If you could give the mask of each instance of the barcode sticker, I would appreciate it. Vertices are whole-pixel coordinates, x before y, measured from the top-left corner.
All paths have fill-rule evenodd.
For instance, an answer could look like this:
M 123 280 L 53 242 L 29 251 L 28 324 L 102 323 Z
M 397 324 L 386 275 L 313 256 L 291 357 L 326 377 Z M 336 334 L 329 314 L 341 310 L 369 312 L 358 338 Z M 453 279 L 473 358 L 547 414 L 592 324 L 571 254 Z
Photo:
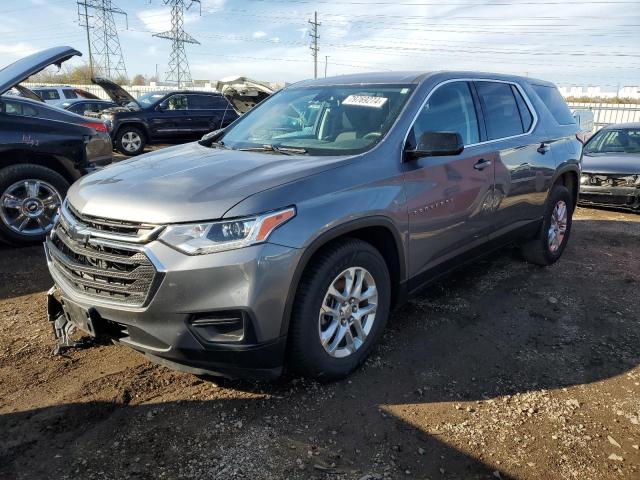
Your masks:
M 363 106 L 376 108 L 380 108 L 387 102 L 388 98 L 384 97 L 380 97 L 359 95 L 351 95 L 346 97 L 342 104 L 343 105 Z

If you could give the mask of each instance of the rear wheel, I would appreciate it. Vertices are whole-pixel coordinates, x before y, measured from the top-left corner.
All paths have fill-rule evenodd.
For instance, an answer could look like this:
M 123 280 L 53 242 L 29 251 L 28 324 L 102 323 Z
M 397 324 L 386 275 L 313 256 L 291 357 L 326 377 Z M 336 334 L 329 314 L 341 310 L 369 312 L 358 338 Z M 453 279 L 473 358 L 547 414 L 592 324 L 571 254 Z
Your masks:
M 53 218 L 70 184 L 58 173 L 48 168 L 39 165 L 23 164 L 10 166 L 0 170 L 0 239 L 8 243 L 16 245 L 27 244 L 42 242 L 53 226 Z
M 294 303 L 289 339 L 289 365 L 292 370 L 305 376 L 328 380 L 346 376 L 363 363 L 382 331 L 389 315 L 390 301 L 390 277 L 385 261 L 377 250 L 368 243 L 353 238 L 327 249 L 314 259 L 303 275 Z
M 132 126 L 130 127 L 125 126 L 120 128 L 115 138 L 116 149 L 121 153 L 128 156 L 133 156 L 141 154 L 144 150 L 146 143 L 146 139 L 144 133 L 138 128 Z
M 555 263 L 561 256 L 567 244 L 571 231 L 573 208 L 572 196 L 567 188 L 561 185 L 555 185 L 552 189 L 548 198 L 542 225 L 540 230 L 534 238 L 522 246 L 522 254 L 527 261 L 539 265 L 546 266 Z

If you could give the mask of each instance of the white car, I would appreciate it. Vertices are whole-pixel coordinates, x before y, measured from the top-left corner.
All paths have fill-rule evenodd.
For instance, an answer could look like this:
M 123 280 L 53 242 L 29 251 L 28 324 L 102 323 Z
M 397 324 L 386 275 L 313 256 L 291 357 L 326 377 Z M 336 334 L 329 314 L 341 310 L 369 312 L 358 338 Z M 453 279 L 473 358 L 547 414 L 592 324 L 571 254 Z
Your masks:
M 47 86 L 39 86 L 30 88 L 30 90 L 34 92 L 47 103 L 59 106 L 63 103 L 70 101 L 68 100 L 85 99 L 90 99 L 97 100 L 100 98 L 91 93 L 81 89 L 69 86 L 45 85 Z

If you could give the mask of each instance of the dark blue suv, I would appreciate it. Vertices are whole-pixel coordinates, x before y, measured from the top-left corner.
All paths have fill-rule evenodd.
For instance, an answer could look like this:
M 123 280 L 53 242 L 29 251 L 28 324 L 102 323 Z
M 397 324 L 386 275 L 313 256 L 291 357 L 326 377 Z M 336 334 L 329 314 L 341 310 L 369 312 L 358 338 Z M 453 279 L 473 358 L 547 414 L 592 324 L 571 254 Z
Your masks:
M 103 110 L 99 116 L 108 126 L 116 150 L 125 155 L 132 156 L 142 153 L 146 145 L 151 143 L 188 141 L 201 138 L 204 134 L 227 126 L 240 116 L 224 96 L 217 92 L 181 90 L 151 92 L 135 99 L 118 85 L 106 79 L 94 78 L 93 82 L 101 86 L 119 106 Z

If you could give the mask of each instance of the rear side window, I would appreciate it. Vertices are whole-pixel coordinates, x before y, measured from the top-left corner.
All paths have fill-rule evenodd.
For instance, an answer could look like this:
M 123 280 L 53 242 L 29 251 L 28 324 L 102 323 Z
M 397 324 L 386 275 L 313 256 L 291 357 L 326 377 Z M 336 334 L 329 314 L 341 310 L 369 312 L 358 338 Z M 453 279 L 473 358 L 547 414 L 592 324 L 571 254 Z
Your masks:
M 460 134 L 464 145 L 479 143 L 479 133 L 477 117 L 472 96 L 467 82 L 460 81 L 445 84 L 435 90 L 418 116 L 408 138 L 410 145 L 415 146 L 422 135 L 426 132 L 456 132 Z
M 519 109 L 510 84 L 497 82 L 485 81 L 476 82 L 476 87 L 482 105 L 487 131 L 488 140 L 493 140 L 518 135 L 525 132 Z
M 70 89 L 63 89 L 63 94 L 66 99 L 73 99 L 78 98 L 78 97 L 75 91 Z
M 5 101 L 3 111 L 8 114 L 17 115 L 29 116 L 33 116 L 37 115 L 37 111 L 33 107 L 26 105 L 9 101 Z
M 573 117 L 569 108 L 558 90 L 554 87 L 539 85 L 531 85 L 557 122 L 561 125 L 570 125 L 575 124 L 575 120 Z
M 189 109 L 224 109 L 228 107 L 228 103 L 223 97 L 210 95 L 189 95 L 188 98 L 189 105 Z
M 36 93 L 44 100 L 56 100 L 60 99 L 60 97 L 58 91 L 54 89 L 40 89 L 42 90 L 37 90 Z
M 517 104 L 524 132 L 529 131 L 533 122 L 533 116 L 529 108 L 517 87 L 513 85 L 511 87 Z

